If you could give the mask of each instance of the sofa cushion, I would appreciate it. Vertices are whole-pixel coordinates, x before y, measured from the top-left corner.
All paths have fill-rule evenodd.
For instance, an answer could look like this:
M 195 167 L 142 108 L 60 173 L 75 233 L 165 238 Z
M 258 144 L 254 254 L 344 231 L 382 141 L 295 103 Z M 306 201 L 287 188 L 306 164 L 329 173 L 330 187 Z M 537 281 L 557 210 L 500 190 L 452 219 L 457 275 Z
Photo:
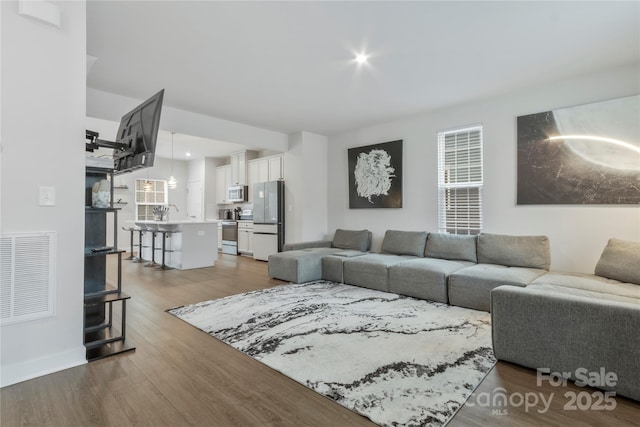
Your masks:
M 365 255 L 348 258 L 343 261 L 343 279 L 344 283 L 368 288 L 387 292 L 389 291 L 388 268 L 393 265 L 406 260 L 413 259 L 411 256 L 404 256 L 389 254 L 378 254 L 370 253 Z
M 425 257 L 453 260 L 457 260 L 477 262 L 476 246 L 477 244 L 477 236 L 465 235 L 459 235 L 440 233 L 429 233 L 426 244 L 425 253 Z
M 517 267 L 509 267 L 502 265 L 479 264 L 463 268 L 451 273 L 448 280 L 448 293 L 450 304 L 479 310 L 490 311 L 490 291 L 498 286 L 505 285 L 524 287 L 546 272 L 546 270 Z
M 468 261 L 448 260 L 433 258 L 418 258 L 401 262 L 390 267 L 389 270 L 389 291 L 395 293 L 412 297 L 446 303 L 448 302 L 447 283 L 447 279 L 452 272 L 468 266 L 474 265 L 474 263 Z
M 322 279 L 325 280 L 341 283 L 344 281 L 343 276 L 343 265 L 344 261 L 354 257 L 361 256 L 368 254 L 365 252 L 350 250 L 336 252 L 330 255 L 324 256 L 321 261 L 322 273 Z
M 634 284 L 628 283 L 624 283 L 611 279 L 595 275 L 579 273 L 547 273 L 535 279 L 530 286 L 549 285 L 580 290 L 593 293 L 598 293 L 606 295 L 614 295 L 627 298 L 636 298 L 640 303 L 640 287 Z
M 610 239 L 601 256 L 595 268 L 596 275 L 624 282 L 640 285 L 640 242 L 634 242 L 617 239 Z
M 604 292 L 591 290 L 587 287 L 583 288 L 573 287 L 541 283 L 527 287 L 532 293 L 547 294 L 553 293 L 560 294 L 569 297 L 574 297 L 594 299 L 601 301 L 607 301 L 620 302 L 635 305 L 640 309 L 640 298 L 635 296 L 630 296 L 625 290 L 620 288 L 616 289 L 615 284 L 611 286 L 611 292 Z M 618 282 L 618 284 L 624 284 L 619 282 Z
M 547 236 L 518 236 L 483 233 L 478 236 L 477 254 L 478 263 L 491 264 L 496 264 L 514 267 L 522 267 L 549 270 L 550 264 L 550 253 L 549 240 Z
M 424 257 L 425 246 L 427 238 L 427 232 L 409 231 L 387 230 L 382 243 L 381 252 L 383 253 L 401 255 L 408 255 L 420 257 Z
M 332 246 L 336 248 L 363 251 L 367 251 L 370 249 L 371 239 L 371 232 L 367 230 L 349 230 L 337 229 L 332 242 Z

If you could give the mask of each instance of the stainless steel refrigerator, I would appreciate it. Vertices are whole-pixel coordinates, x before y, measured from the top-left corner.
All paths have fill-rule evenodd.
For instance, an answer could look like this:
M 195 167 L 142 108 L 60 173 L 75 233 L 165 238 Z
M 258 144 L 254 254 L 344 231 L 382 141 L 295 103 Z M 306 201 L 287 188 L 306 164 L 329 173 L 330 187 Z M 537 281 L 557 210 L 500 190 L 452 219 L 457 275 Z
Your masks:
M 281 252 L 284 244 L 284 181 L 280 180 L 254 184 L 253 191 L 253 219 L 254 223 L 253 242 L 253 255 L 254 259 L 267 261 L 269 255 Z

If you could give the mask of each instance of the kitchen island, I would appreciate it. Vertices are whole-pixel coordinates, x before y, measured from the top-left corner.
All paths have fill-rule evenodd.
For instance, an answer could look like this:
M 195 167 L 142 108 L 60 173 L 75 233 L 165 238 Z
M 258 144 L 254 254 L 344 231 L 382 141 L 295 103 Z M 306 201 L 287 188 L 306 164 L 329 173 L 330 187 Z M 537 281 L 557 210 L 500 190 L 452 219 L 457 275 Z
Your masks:
M 159 266 L 162 262 L 162 251 L 163 235 L 166 235 L 165 248 L 165 265 L 172 268 L 183 270 L 214 266 L 218 256 L 217 247 L 217 221 L 191 221 L 187 220 L 167 221 L 145 221 L 133 221 L 135 225 L 146 231 L 143 235 L 143 247 L 141 251 L 143 260 L 152 260 L 152 236 L 155 231 L 155 261 Z

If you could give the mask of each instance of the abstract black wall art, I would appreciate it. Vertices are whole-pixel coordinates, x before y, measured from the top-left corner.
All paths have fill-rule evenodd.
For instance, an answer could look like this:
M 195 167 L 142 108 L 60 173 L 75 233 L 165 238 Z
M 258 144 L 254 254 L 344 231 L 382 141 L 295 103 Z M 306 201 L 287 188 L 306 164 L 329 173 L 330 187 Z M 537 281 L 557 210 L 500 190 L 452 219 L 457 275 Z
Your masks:
M 349 205 L 350 209 L 361 208 L 402 208 L 402 140 L 388 142 L 348 149 L 349 187 Z
M 517 205 L 546 204 L 604 204 L 635 205 L 640 204 L 640 95 L 616 99 L 517 117 Z

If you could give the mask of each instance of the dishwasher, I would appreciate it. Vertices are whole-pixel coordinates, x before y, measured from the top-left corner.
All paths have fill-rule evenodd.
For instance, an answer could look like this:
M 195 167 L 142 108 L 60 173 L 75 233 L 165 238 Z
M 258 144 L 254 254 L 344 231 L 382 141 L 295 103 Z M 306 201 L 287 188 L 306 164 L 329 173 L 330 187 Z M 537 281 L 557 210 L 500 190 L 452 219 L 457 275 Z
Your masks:
M 237 241 L 238 237 L 238 226 L 236 221 L 222 221 L 222 252 L 226 254 L 238 255 Z

